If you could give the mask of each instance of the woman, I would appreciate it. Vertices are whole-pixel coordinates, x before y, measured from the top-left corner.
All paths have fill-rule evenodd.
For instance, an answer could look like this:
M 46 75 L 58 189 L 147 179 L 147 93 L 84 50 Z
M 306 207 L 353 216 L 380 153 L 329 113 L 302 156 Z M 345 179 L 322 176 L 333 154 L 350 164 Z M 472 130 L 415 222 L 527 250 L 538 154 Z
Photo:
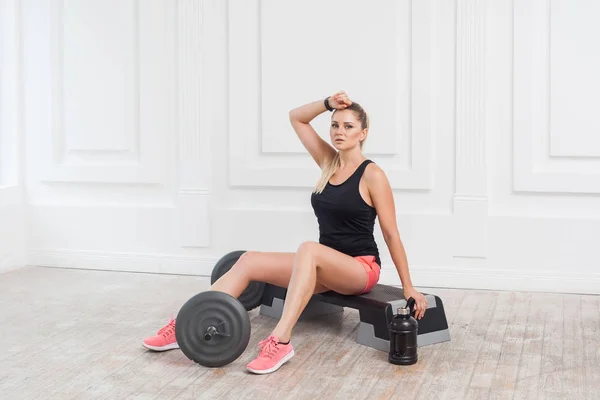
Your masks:
M 360 105 L 351 101 L 343 90 L 326 99 L 313 102 L 292 110 L 289 115 L 290 121 L 300 140 L 322 171 L 322 175 L 311 196 L 311 203 L 319 224 L 320 242 L 303 242 L 295 253 L 246 252 L 228 272 L 212 285 L 211 289 L 225 292 L 238 298 L 251 281 L 261 281 L 288 289 L 281 318 L 269 337 L 261 342 L 259 355 L 245 367 L 252 373 L 263 374 L 274 372 L 295 355 L 290 339 L 293 327 L 313 294 L 332 290 L 341 294 L 352 295 L 365 293 L 371 290 L 379 280 L 381 262 L 373 234 L 375 218 L 378 217 L 384 238 L 402 282 L 405 298 L 413 297 L 416 301 L 415 318 L 421 319 L 427 307 L 426 298 L 414 288 L 411 281 L 405 252 L 397 228 L 394 201 L 391 188 L 384 172 L 375 164 L 363 156 L 362 149 L 368 133 L 368 116 Z M 178 348 L 175 338 L 175 321 L 171 320 L 156 336 L 144 340 L 144 347 L 159 351 Z M 315 117 L 328 110 L 333 111 L 330 128 L 331 146 L 320 138 L 310 124 Z

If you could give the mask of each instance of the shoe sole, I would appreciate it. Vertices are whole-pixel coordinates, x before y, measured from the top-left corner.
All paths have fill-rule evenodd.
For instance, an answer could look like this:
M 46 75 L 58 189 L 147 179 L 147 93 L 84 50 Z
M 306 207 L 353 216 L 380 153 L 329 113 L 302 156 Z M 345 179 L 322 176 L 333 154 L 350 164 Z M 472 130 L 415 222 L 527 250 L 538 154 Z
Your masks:
M 157 351 L 162 352 L 160 351 L 165 351 L 175 349 L 179 349 L 179 347 L 177 343 L 173 343 L 163 346 L 159 346 L 161 347 L 149 345 L 143 342 L 142 341 L 142 346 L 150 350 Z
M 294 350 L 292 349 L 293 350 L 284 357 L 274 366 L 268 369 L 262 370 L 257 370 L 247 367 L 245 368 L 250 372 L 251 372 L 255 374 L 268 374 L 276 371 L 294 356 Z

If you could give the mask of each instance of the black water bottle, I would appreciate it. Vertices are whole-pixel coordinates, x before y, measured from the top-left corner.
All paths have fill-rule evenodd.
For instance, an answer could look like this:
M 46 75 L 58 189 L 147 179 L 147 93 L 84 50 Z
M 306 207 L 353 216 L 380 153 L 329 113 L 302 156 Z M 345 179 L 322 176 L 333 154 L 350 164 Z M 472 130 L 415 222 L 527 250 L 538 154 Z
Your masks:
M 397 314 L 393 318 L 390 324 L 390 349 L 388 359 L 390 363 L 398 365 L 410 365 L 416 363 L 418 359 L 417 348 L 418 323 L 415 318 L 411 316 L 411 310 L 415 303 L 415 301 L 412 297 L 408 299 L 406 308 L 398 307 Z

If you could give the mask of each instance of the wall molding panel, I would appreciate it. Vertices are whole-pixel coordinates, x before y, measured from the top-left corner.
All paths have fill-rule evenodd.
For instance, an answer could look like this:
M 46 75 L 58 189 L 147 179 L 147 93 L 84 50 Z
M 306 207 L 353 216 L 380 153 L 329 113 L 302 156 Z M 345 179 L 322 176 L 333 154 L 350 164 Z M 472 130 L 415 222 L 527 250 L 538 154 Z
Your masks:
M 514 192 L 566 193 L 600 193 L 600 132 L 583 132 L 589 136 L 581 138 L 576 129 L 565 127 L 567 123 L 571 124 L 578 123 L 576 118 L 554 104 L 563 96 L 578 104 L 577 99 L 555 91 L 565 87 L 564 75 L 573 71 L 563 69 L 573 67 L 561 61 L 561 54 L 553 55 L 566 47 L 560 43 L 573 38 L 568 36 L 572 32 L 553 29 L 553 24 L 559 23 L 564 11 L 574 12 L 575 5 L 568 6 L 552 3 L 547 0 L 528 0 L 514 3 L 514 59 L 513 102 L 514 124 L 513 130 L 514 156 Z M 583 55 L 576 53 L 581 65 L 591 64 L 600 67 L 598 60 L 588 59 Z M 591 80 L 585 84 L 600 87 L 600 81 L 595 74 L 586 69 Z M 592 114 L 578 117 L 596 120 L 597 113 L 597 109 L 589 110 Z M 562 73 L 563 80 L 555 80 L 557 73 Z M 558 89 L 551 86 L 553 82 L 560 84 Z M 586 131 L 595 127 L 583 126 Z M 584 17 L 580 12 L 577 17 Z M 555 131 L 561 128 L 566 131 Z
M 23 181 L 22 136 L 22 73 L 21 66 L 22 62 L 21 43 L 21 2 L 17 0 L 0 0 L 0 274 L 12 270 L 22 267 L 26 264 L 26 211 Z
M 294 93 L 304 94 L 301 83 L 294 83 L 293 75 L 302 76 L 303 71 L 299 69 L 289 71 L 281 66 L 269 64 L 287 59 L 281 55 L 282 44 L 292 42 L 301 45 L 297 37 L 285 38 L 295 30 L 289 29 L 277 36 L 273 34 L 277 29 L 268 27 L 277 22 L 281 24 L 280 14 L 283 3 L 268 0 L 230 1 L 228 5 L 229 29 L 229 154 L 230 184 L 234 187 L 313 187 L 320 170 L 302 148 L 287 120 L 287 115 L 293 103 L 287 103 L 285 98 L 274 97 L 278 82 L 287 81 L 286 86 L 291 86 Z M 389 19 L 394 29 L 390 30 L 389 46 L 396 51 L 392 59 L 394 64 L 389 73 L 397 74 L 394 79 L 401 88 L 397 93 L 383 93 L 383 100 L 365 91 L 364 97 L 373 96 L 371 103 L 374 110 L 383 109 L 380 119 L 383 125 L 377 134 L 386 136 L 369 138 L 365 150 L 367 155 L 375 157 L 385 170 L 393 188 L 426 190 L 432 187 L 432 144 L 429 109 L 433 94 L 429 85 L 431 69 L 429 50 L 431 46 L 431 0 L 405 2 L 388 1 L 376 6 L 392 9 L 383 18 Z M 328 114 L 322 114 L 314 124 L 328 141 Z M 306 41 L 316 48 L 314 57 L 327 54 L 330 44 Z M 317 100 L 318 91 L 306 92 L 307 102 Z M 347 4 L 350 8 L 358 4 L 354 2 Z M 357 91 L 369 86 L 357 86 Z M 263 37 L 265 29 L 271 34 Z M 394 150 L 393 143 L 401 149 Z M 390 109 L 388 103 L 397 106 Z
M 28 131 L 37 134 L 36 146 L 32 148 L 38 161 L 41 182 L 165 184 L 166 178 L 164 166 L 168 135 L 172 130 L 174 118 L 174 92 L 165 77 L 174 76 L 172 35 L 169 30 L 156 30 L 157 24 L 164 24 L 169 17 L 173 6 L 154 1 L 144 2 L 144 7 L 139 7 L 139 1 L 88 3 L 67 2 L 63 0 L 51 0 L 40 4 L 25 1 L 27 17 L 24 21 L 27 84 L 26 93 L 36 93 L 39 98 L 28 102 Z M 50 71 L 39 69 L 50 64 Z
M 210 247 L 209 191 L 210 173 L 210 140 L 202 124 L 206 119 L 202 114 L 208 111 L 203 100 L 203 81 L 205 75 L 202 63 L 203 57 L 203 12 L 203 3 L 193 0 L 178 0 L 178 29 L 177 33 L 178 55 L 178 83 L 179 171 L 179 188 L 177 194 L 177 208 L 180 242 L 183 247 Z
M 123 266 L 130 260 L 140 271 L 155 272 L 154 257 L 167 259 L 172 272 L 198 270 L 210 241 L 210 142 L 205 125 L 211 113 L 204 108 L 210 95 L 203 92 L 203 81 L 211 79 L 203 73 L 203 10 L 205 2 L 181 0 L 176 3 L 133 0 L 81 4 L 64 0 L 50 0 L 40 5 L 32 1 L 24 2 L 24 50 L 27 61 L 24 66 L 27 122 L 26 127 L 32 230 L 29 245 L 33 264 L 54 265 L 55 255 L 71 266 L 111 269 L 110 262 Z M 127 249 L 140 256 L 148 249 L 147 259 L 129 259 Z M 90 252 L 91 256 L 79 257 L 80 252 Z M 50 71 L 42 70 L 43 65 L 51 65 Z M 169 272 L 168 266 L 159 272 Z
M 21 82 L 21 54 L 20 15 L 21 11 L 20 2 L 15 0 L 2 0 L 0 4 L 0 128 L 0 188 L 20 185 L 21 177 L 21 134 Z
M 457 0 L 456 20 L 457 43 L 456 66 L 456 152 L 455 163 L 456 183 L 454 199 L 454 218 L 455 222 L 454 257 L 485 258 L 487 253 L 488 226 L 486 149 L 485 140 L 486 133 L 485 114 L 485 96 L 486 70 L 485 66 L 486 8 L 486 0 Z

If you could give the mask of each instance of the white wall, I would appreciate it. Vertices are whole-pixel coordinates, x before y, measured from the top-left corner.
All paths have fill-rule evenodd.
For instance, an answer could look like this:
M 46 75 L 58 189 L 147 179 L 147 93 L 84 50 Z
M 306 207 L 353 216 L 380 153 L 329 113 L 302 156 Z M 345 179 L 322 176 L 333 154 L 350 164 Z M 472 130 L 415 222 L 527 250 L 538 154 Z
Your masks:
M 19 8 L 17 0 L 0 0 L 0 273 L 16 268 L 24 266 L 26 262 L 26 221 L 23 203 L 22 166 L 21 148 L 20 103 L 21 99 L 19 54 L 20 43 L 19 30 Z
M 385 169 L 395 193 L 399 225 L 416 285 L 600 293 L 598 263 L 600 144 L 594 112 L 598 105 L 600 61 L 592 50 L 599 28 L 589 20 L 594 13 L 574 1 L 549 8 L 544 0 L 502 1 L 465 0 L 380 1 L 365 7 L 365 1 L 317 2 L 182 0 L 175 2 L 88 2 L 27 0 L 23 2 L 23 64 L 26 155 L 26 182 L 30 224 L 28 261 L 32 264 L 160 272 L 208 274 L 217 258 L 233 249 L 294 251 L 303 240 L 318 240 L 317 227 L 308 198 L 319 172 L 287 123 L 287 110 L 344 89 L 369 110 L 373 126 L 364 152 Z M 400 283 L 380 232 L 376 233 L 384 264 L 383 283 Z M 328 113 L 316 119 L 315 127 L 327 139 Z
M 148 271 L 153 272 L 206 273 L 214 262 L 210 237 L 210 221 L 208 215 L 209 127 L 202 89 L 209 76 L 202 72 L 201 13 L 196 1 L 178 2 L 143 1 L 63 2 L 31 0 L 24 2 L 25 107 L 27 115 L 25 127 L 28 171 L 27 182 L 31 211 L 30 262 L 34 264 Z

